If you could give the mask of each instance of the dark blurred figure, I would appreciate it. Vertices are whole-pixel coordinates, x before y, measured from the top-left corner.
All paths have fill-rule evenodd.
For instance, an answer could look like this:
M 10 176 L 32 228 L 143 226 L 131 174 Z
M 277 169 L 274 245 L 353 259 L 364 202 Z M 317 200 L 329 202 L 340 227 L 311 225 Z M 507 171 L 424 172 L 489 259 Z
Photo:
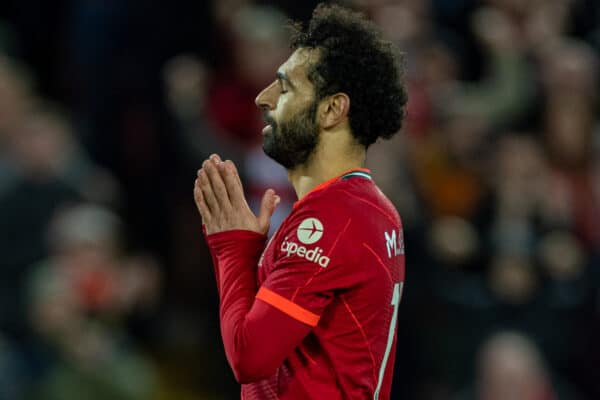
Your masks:
M 85 199 L 111 203 L 116 201 L 117 187 L 110 175 L 93 164 L 80 149 L 74 139 L 72 131 L 66 119 L 52 109 L 44 105 L 37 105 L 24 113 L 11 130 L 12 134 L 6 138 L 5 156 L 3 160 L 12 177 L 0 192 L 0 217 L 3 227 L 1 232 L 0 249 L 3 255 L 1 272 L 3 276 L 2 283 L 6 285 L 6 290 L 0 291 L 5 298 L 0 305 L 6 311 L 1 313 L 2 318 L 7 318 L 5 323 L 10 325 L 14 322 L 14 329 L 22 329 L 22 310 L 19 306 L 21 284 L 28 265 L 46 255 L 43 233 L 50 219 L 56 210 L 64 205 L 81 199 Z
M 12 359 L 16 368 L 3 365 L 16 392 L 31 379 L 38 367 L 35 352 L 31 345 L 32 336 L 27 314 L 25 284 L 32 264 L 48 255 L 44 233 L 52 217 L 61 207 L 85 199 L 115 204 L 118 197 L 117 185 L 109 174 L 92 163 L 78 145 L 68 120 L 53 106 L 34 96 L 30 79 L 10 59 L 0 59 L 0 219 L 2 227 L 0 235 L 0 336 L 4 341 L 3 360 Z
M 112 212 L 97 206 L 84 204 L 62 210 L 55 216 L 48 231 L 51 256 L 35 265 L 28 284 L 31 324 L 45 348 L 47 367 L 31 388 L 30 395 L 32 399 L 141 399 L 149 399 L 157 390 L 157 377 L 152 365 L 131 340 L 125 328 L 126 318 L 133 313 L 146 312 L 157 304 L 160 282 L 159 267 L 152 258 L 127 256 L 123 251 L 120 234 L 121 222 Z
M 598 251 L 600 247 L 600 226 L 596 221 L 600 221 L 600 192 L 597 185 L 600 180 L 598 165 L 600 153 L 598 146 L 598 94 L 600 58 L 586 43 L 571 40 L 560 40 L 544 54 L 544 61 L 542 69 L 546 99 L 544 118 L 544 140 L 551 168 L 551 178 L 548 188 L 548 216 L 554 219 L 556 226 L 571 230 L 589 251 Z
M 27 266 L 45 255 L 43 232 L 56 209 L 66 202 L 71 202 L 81 198 L 81 193 L 62 177 L 61 162 L 68 153 L 65 148 L 70 132 L 35 119 L 31 95 L 21 89 L 0 92 L 0 104 L 5 102 L 10 106 L 4 108 L 0 121 L 2 136 L 0 163 L 0 174 L 4 181 L 0 186 L 0 219 L 2 226 L 0 233 L 0 251 L 2 255 L 0 270 L 1 277 L 0 302 L 0 330 L 19 336 L 26 334 L 24 311 L 22 301 L 23 280 L 27 273 Z M 0 80 L 3 78 L 0 70 Z M 19 88 L 19 84 L 12 87 Z
M 528 337 L 516 332 L 500 332 L 490 337 L 478 351 L 477 367 L 474 384 L 453 399 L 458 400 L 556 400 L 561 399 L 572 400 L 579 399 L 561 379 L 551 374 L 538 348 Z

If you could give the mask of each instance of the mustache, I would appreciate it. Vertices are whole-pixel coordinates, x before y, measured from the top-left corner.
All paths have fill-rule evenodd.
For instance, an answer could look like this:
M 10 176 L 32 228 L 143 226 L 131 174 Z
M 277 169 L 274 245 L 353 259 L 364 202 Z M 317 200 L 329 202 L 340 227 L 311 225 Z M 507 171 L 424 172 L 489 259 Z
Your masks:
M 269 112 L 263 112 L 262 117 L 265 122 L 273 127 L 276 127 L 277 125 L 276 121 L 267 113 Z

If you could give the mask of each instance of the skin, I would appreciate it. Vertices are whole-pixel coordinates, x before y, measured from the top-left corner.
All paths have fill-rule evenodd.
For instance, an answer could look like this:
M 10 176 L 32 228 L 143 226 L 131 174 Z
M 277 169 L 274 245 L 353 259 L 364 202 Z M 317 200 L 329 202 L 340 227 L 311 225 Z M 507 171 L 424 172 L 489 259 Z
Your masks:
M 263 196 L 258 216 L 252 212 L 247 203 L 237 169 L 231 161 L 222 161 L 218 155 L 212 154 L 202 165 L 195 182 L 194 193 L 195 201 L 208 234 L 237 229 L 248 230 L 263 234 L 268 232 L 270 219 L 280 199 L 273 189 L 267 189 Z M 306 162 L 288 171 L 288 177 L 300 199 L 316 186 L 351 169 L 363 167 L 366 156 L 366 149 L 355 140 L 351 131 L 348 116 L 350 105 L 349 95 L 340 92 L 322 99 L 318 105 L 316 118 L 319 129 L 319 141 L 314 151 Z M 296 50 L 280 67 L 273 82 L 259 93 L 255 101 L 258 107 L 277 122 L 286 121 L 297 112 L 306 108 L 314 100 L 315 88 L 308 78 L 309 67 L 319 60 L 319 50 L 302 48 Z M 267 126 L 263 131 L 263 135 L 274 134 Z

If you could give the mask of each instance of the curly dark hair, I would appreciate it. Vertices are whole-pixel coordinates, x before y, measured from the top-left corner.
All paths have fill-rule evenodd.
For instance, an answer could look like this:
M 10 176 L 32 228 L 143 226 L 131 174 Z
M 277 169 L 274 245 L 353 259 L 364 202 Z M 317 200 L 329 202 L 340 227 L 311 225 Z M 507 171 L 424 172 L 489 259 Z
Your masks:
M 388 139 L 398 132 L 402 125 L 407 99 L 406 91 L 401 81 L 401 55 L 394 52 L 392 44 L 383 38 L 378 28 L 362 14 L 337 5 L 320 3 L 315 9 L 307 27 L 299 23 L 292 24 L 291 49 L 306 48 L 319 49 L 320 57 L 308 72 L 308 79 L 315 85 L 317 101 L 339 92 L 346 93 L 351 100 L 349 120 L 352 133 L 360 143 L 367 148 L 380 137 Z

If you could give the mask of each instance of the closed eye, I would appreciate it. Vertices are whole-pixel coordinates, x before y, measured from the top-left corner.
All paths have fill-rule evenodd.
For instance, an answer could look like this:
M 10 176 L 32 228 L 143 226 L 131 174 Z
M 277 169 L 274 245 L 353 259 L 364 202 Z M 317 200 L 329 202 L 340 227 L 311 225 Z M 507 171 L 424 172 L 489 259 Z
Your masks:
M 280 94 L 284 94 L 288 92 L 288 90 L 284 88 L 286 87 L 285 86 L 291 87 L 289 88 L 294 89 L 294 86 L 287 75 L 284 73 L 280 71 L 279 70 L 276 74 L 277 80 L 281 88 Z
M 284 83 L 281 79 L 278 79 L 278 84 L 280 88 L 280 94 L 284 94 L 288 92 L 289 91 L 285 88 Z

